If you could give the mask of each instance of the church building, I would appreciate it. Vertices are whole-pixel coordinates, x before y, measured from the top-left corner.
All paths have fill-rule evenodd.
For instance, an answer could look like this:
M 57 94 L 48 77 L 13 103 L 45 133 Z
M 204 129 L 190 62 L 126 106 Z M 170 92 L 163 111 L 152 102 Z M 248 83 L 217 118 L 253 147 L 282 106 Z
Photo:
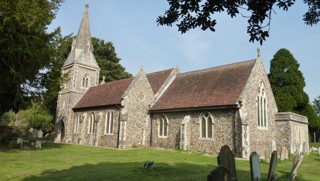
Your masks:
M 179 149 L 217 154 L 223 145 L 228 145 L 237 157 L 248 159 L 251 152 L 255 151 L 262 157 L 273 150 L 288 149 L 290 154 L 296 151 L 308 152 L 308 121 L 306 117 L 288 112 L 278 112 L 277 105 L 260 55 L 253 59 L 201 70 L 181 73 L 178 67 L 151 73 L 146 73 L 142 68 L 134 77 L 105 83 L 99 83 L 99 73 L 100 69 L 94 56 L 88 16 L 88 5 L 86 5 L 84 16 L 68 57 L 62 68 L 62 74 L 68 78 L 63 85 L 58 97 L 55 127 L 57 135 L 54 142 L 58 142 L 107 147 L 123 149 L 137 146 Z

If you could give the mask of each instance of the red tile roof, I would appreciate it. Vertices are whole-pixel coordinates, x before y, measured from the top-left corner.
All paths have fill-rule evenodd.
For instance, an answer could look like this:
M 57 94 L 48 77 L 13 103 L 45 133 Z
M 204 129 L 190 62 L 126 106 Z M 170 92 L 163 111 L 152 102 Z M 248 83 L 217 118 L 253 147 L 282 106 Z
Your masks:
M 196 71 L 179 74 L 168 88 L 151 109 L 151 111 L 162 110 L 185 109 L 204 107 L 226 106 L 235 105 L 240 95 L 243 90 L 249 76 L 256 61 L 254 60 L 227 65 L 212 68 Z
M 85 94 L 80 100 L 74 107 L 73 109 L 89 108 L 105 106 L 120 104 L 121 102 L 121 98 L 122 96 L 129 86 L 134 78 L 130 78 L 126 79 L 118 80 L 106 83 L 105 84 L 89 88 L 87 92 Z M 167 69 L 169 70 L 165 70 L 148 74 L 146 75 L 148 79 L 154 93 L 155 93 L 159 90 L 170 74 L 173 70 L 174 69 Z
M 165 70 L 161 71 L 148 74 L 147 73 L 147 77 L 152 88 L 154 94 L 156 94 L 167 79 L 171 73 L 174 69 L 167 69 L 169 70 Z
M 77 109 L 95 107 L 105 106 L 112 105 L 120 104 L 121 102 L 121 98 L 124 93 L 130 84 L 132 82 L 133 78 L 128 78 L 126 79 L 125 79 L 109 82 L 102 85 L 89 88 L 87 92 L 85 94 L 80 100 L 74 107 L 73 109 Z

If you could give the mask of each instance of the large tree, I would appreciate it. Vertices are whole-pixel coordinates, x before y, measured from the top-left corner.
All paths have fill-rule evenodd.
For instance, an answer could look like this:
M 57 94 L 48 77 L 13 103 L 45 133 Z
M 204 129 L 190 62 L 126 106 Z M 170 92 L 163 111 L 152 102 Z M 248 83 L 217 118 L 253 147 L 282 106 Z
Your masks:
M 259 41 L 260 45 L 269 35 L 269 32 L 271 17 L 276 7 L 282 10 L 287 11 L 295 2 L 295 0 L 254 0 L 246 1 L 242 0 L 226 1 L 202 0 L 167 0 L 169 4 L 169 8 L 163 16 L 159 16 L 157 20 L 158 24 L 163 25 L 172 26 L 172 24 L 177 23 L 178 29 L 182 34 L 189 30 L 199 27 L 203 30 L 211 29 L 209 30 L 214 31 L 217 20 L 213 18 L 216 13 L 226 12 L 232 18 L 233 18 L 240 14 L 244 17 L 248 19 L 248 24 L 247 31 L 250 36 L 249 42 Z M 320 0 L 304 0 L 304 3 L 308 5 L 309 9 L 304 15 L 304 20 L 306 24 L 311 25 L 317 24 L 320 20 Z
M 319 118 L 316 113 L 312 106 L 309 102 L 309 96 L 304 92 L 305 82 L 304 77 L 302 73 L 299 69 L 299 64 L 290 52 L 286 49 L 280 49 L 276 53 L 271 61 L 269 79 L 276 101 L 280 112 L 286 112 L 288 111 L 293 112 L 307 116 L 309 121 L 309 127 L 314 130 L 316 130 L 320 128 Z
M 47 27 L 55 17 L 56 12 L 62 0 L 39 0 L 30 2 L 25 0 L 2 0 L 0 3 L 0 75 L 1 79 L 0 94 L 0 114 L 11 109 L 16 111 L 28 105 L 28 98 L 32 90 L 31 85 L 38 77 L 39 70 L 48 65 L 52 58 L 53 52 L 53 44 L 56 37 L 59 33 L 59 28 L 53 32 L 48 32 Z
M 319 117 L 320 115 L 320 96 L 318 96 L 318 97 L 314 99 L 313 104 L 314 108 L 316 111 Z
M 48 71 L 43 73 L 43 80 L 42 85 L 47 89 L 43 96 L 45 104 L 50 111 L 52 115 L 55 115 L 56 109 L 57 99 L 58 93 L 60 90 L 60 82 L 63 81 L 63 77 L 61 77 L 61 68 L 67 58 L 68 54 L 70 51 L 73 37 L 69 36 L 64 37 L 60 37 L 56 53 L 56 57 L 50 64 L 47 68 Z M 121 58 L 118 58 L 116 53 L 115 48 L 111 42 L 106 42 L 98 38 L 92 37 L 92 42 L 94 50 L 94 54 L 98 64 L 100 68 L 100 72 L 99 83 L 105 77 L 106 82 L 117 80 L 133 76 L 130 73 L 126 72 L 124 67 L 120 63 Z

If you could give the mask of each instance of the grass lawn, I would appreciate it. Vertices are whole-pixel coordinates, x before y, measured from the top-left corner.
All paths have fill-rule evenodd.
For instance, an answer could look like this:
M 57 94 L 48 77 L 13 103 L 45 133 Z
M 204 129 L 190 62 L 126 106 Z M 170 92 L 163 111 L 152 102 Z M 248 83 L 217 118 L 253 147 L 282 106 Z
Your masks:
M 215 156 L 210 156 L 197 153 L 193 153 L 176 150 L 162 150 L 151 148 L 139 148 L 123 150 L 64 144 L 44 144 L 42 150 L 11 150 L 0 148 L 0 180 L 22 180 L 26 181 L 43 180 L 127 180 L 200 180 L 204 181 L 209 173 L 217 164 Z M 305 156 L 301 166 L 298 171 L 298 175 L 295 180 L 320 180 L 320 156 L 314 153 Z M 287 180 L 292 164 L 292 159 L 284 161 L 278 160 L 277 169 L 278 180 Z M 250 165 L 248 161 L 240 160 L 236 162 L 238 178 L 244 181 L 250 180 Z M 267 178 L 268 167 L 268 163 L 260 163 L 263 181 Z M 143 167 L 144 162 L 153 160 L 157 163 L 154 169 L 146 170 Z

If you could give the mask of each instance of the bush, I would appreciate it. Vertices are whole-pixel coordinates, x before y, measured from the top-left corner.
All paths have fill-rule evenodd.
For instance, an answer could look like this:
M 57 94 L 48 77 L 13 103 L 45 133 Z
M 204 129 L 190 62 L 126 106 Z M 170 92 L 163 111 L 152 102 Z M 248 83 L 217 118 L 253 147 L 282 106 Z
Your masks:
M 9 148 L 12 149 L 16 149 L 20 147 L 20 146 L 17 142 L 16 140 L 11 140 L 8 145 Z

